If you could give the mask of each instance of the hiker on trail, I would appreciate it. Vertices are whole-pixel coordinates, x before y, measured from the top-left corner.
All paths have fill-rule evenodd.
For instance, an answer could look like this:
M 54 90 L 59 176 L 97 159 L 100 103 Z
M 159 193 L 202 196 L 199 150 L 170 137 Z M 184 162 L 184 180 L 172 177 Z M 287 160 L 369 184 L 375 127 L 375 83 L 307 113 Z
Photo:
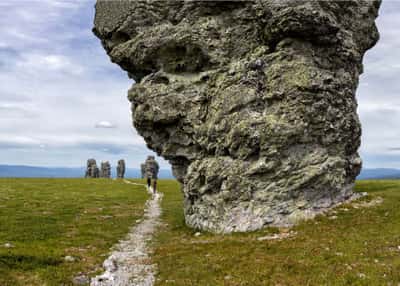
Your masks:
M 148 157 L 145 162 L 145 173 L 147 180 L 147 185 L 150 189 L 152 180 L 153 180 L 153 192 L 155 193 L 156 191 L 157 181 L 159 169 L 159 166 L 154 156 L 148 156 Z

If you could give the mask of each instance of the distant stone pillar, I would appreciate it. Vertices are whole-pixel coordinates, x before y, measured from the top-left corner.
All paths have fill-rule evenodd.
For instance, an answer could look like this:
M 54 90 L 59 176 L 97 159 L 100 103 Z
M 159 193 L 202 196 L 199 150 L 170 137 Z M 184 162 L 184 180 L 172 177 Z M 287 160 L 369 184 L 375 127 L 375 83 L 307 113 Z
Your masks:
M 99 177 L 102 178 L 104 177 L 104 172 L 103 174 L 104 168 L 104 162 L 101 162 L 100 168 L 100 172 Z
M 85 174 L 85 178 L 94 178 L 98 177 L 99 170 L 98 169 L 97 164 L 95 159 L 88 159 L 87 161 L 87 165 Z
M 105 178 L 110 178 L 111 176 L 111 167 L 109 162 L 107 161 L 101 163 L 100 177 Z
M 100 176 L 99 177 L 100 173 L 99 175 L 100 172 L 98 167 L 96 166 L 93 167 L 92 175 L 93 173 L 92 178 L 99 178 Z
M 125 168 L 125 161 L 122 159 L 118 161 L 117 172 L 117 177 L 120 178 L 124 178 L 125 170 L 126 166 Z

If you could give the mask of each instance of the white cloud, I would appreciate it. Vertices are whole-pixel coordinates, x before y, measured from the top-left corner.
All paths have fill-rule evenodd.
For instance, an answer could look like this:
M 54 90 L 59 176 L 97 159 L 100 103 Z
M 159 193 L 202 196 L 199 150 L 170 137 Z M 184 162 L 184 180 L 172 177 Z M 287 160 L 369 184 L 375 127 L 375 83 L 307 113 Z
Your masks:
M 72 62 L 72 60 L 65 56 L 61 55 L 56 55 L 26 54 L 22 54 L 20 60 L 16 64 L 17 72 L 21 72 L 29 74 L 34 74 L 46 72 L 67 73 L 73 75 L 80 75 L 84 72 L 84 68 L 78 64 Z
M 81 4 L 90 3 L 90 1 L 86 0 L 78 0 L 80 1 L 74 0 L 45 0 L 44 2 L 49 5 L 55 7 L 65 9 L 77 9 L 81 7 L 83 5 Z M 40 0 L 42 1 L 44 0 Z
M 40 146 L 41 142 L 38 140 L 34 138 L 26 136 L 18 136 L 0 135 L 0 148 L 9 148 L 18 147 L 16 148 L 25 147 L 36 147 Z
M 107 128 L 105 129 L 112 128 L 117 128 L 115 127 L 117 126 L 112 123 L 108 121 L 101 121 L 97 123 L 96 123 L 95 127 L 98 128 Z
M 0 119 L 12 118 L 16 119 L 27 118 L 32 118 L 38 115 L 38 114 L 33 105 L 29 103 L 23 102 L 1 102 L 0 100 Z

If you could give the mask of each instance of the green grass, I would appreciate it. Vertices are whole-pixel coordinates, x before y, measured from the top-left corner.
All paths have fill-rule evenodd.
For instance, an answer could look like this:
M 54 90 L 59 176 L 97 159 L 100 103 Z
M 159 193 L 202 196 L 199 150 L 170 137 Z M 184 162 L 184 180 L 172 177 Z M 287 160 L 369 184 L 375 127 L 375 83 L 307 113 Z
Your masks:
M 167 223 L 159 233 L 154 243 L 155 251 L 153 261 L 158 264 L 159 272 L 156 285 L 175 285 L 190 286 L 247 285 L 251 286 L 262 285 L 396 285 L 400 282 L 400 181 L 358 181 L 356 191 L 367 191 L 370 195 L 363 200 L 371 200 L 379 196 L 384 199 L 383 203 L 374 207 L 357 209 L 349 205 L 338 207 L 335 214 L 336 219 L 330 219 L 326 216 L 320 216 L 315 219 L 302 223 L 292 229 L 298 233 L 294 237 L 280 241 L 260 241 L 256 239 L 272 232 L 288 231 L 286 230 L 270 229 L 246 234 L 216 235 L 205 233 L 198 237 L 193 236 L 196 231 L 185 227 L 182 210 L 182 195 L 176 182 L 164 181 L 159 185 L 165 194 L 163 202 L 163 220 Z
M 144 204 L 149 196 L 138 186 L 129 185 L 119 181 L 82 179 L 0 179 L 0 286 L 37 285 L 72 285 L 72 278 L 82 272 L 93 276 L 101 271 L 102 263 L 109 252 L 109 248 L 127 234 L 129 227 L 133 225 L 136 219 L 141 218 L 143 214 Z M 67 255 L 75 257 L 78 261 L 70 263 L 64 260 Z M 3 246 L 7 243 L 11 243 L 14 247 L 9 249 Z
M 203 233 L 198 237 L 194 236 L 196 231 L 185 226 L 182 210 L 182 194 L 176 181 L 170 180 L 161 180 L 158 187 L 165 194 L 162 202 L 164 226 L 158 232 L 153 242 L 154 251 L 153 262 L 158 264 L 158 275 L 156 285 L 209 286 L 271 285 L 399 285 L 400 278 L 400 181 L 358 181 L 356 191 L 367 191 L 370 195 L 362 200 L 368 201 L 381 196 L 384 200 L 382 204 L 368 208 L 355 208 L 351 205 L 344 205 L 336 209 L 335 213 L 302 223 L 292 229 L 298 234 L 290 238 L 279 241 L 260 241 L 256 239 L 269 234 L 288 231 L 273 228 L 245 234 L 221 235 Z M 100 267 L 109 252 L 109 248 L 125 235 L 138 218 L 142 217 L 144 204 L 148 196 L 140 187 L 109 180 L 59 179 L 0 179 L 0 286 L 39 285 L 72 285 L 71 279 L 80 273 L 92 276 L 103 271 Z M 66 255 L 76 257 L 78 261 L 71 263 L 63 260 Z M 12 243 L 14 248 L 4 248 L 5 243 Z M 334 215 L 337 219 L 328 219 Z

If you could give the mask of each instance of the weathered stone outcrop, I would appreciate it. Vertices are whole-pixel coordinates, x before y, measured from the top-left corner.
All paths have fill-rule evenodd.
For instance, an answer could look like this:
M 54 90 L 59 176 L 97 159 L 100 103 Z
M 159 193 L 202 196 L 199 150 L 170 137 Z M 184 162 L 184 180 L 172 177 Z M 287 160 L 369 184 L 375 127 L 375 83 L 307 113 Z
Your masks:
M 269 0 L 239 1 L 156 1 L 152 0 L 118 1 L 97 0 L 94 33 L 99 37 L 111 60 L 125 69 L 136 82 L 129 91 L 129 99 L 132 104 L 133 124 L 146 141 L 148 146 L 171 163 L 176 177 L 183 185 L 185 218 L 189 226 L 218 232 L 249 231 L 271 225 L 287 225 L 325 210 L 351 197 L 353 184 L 361 168 L 361 160 L 358 154 L 361 131 L 355 96 L 364 53 L 376 43 L 378 35 L 375 23 L 381 1 L 275 1 Z
M 144 164 L 144 177 L 150 179 L 156 179 L 158 178 L 159 166 L 158 162 L 156 161 L 154 156 L 148 156 Z
M 117 170 L 117 177 L 120 178 L 124 178 L 126 166 L 125 168 L 125 161 L 122 159 L 118 161 Z
M 99 176 L 99 170 L 97 166 L 96 160 L 94 159 L 88 159 L 87 161 L 87 165 L 85 174 L 85 178 L 98 178 Z
M 107 161 L 103 162 L 101 162 L 101 166 L 100 175 L 101 178 L 111 178 L 111 166 L 109 162 Z

